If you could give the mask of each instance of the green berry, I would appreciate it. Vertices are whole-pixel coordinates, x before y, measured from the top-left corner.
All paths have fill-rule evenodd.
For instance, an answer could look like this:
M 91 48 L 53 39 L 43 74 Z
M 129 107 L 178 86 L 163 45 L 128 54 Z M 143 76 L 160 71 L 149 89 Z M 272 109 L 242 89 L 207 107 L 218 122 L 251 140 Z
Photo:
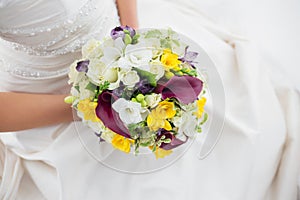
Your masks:
M 68 104 L 72 104 L 75 100 L 75 97 L 71 96 L 68 96 L 64 98 L 64 102 Z
M 138 102 L 136 98 L 132 98 L 131 101 L 134 102 Z
M 142 107 L 147 107 L 147 102 L 144 100 L 140 102 Z
M 144 100 L 145 96 L 143 94 L 139 94 L 136 96 L 136 100 L 139 102 L 142 102 Z

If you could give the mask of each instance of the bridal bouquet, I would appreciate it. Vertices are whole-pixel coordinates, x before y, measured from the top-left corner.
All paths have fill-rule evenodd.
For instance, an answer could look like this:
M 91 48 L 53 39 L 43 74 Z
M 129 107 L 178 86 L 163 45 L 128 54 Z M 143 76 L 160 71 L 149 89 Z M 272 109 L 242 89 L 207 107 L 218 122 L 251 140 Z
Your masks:
M 204 96 L 204 82 L 197 71 L 195 59 L 199 53 L 189 51 L 189 45 L 182 42 L 178 34 L 171 30 L 165 30 L 153 29 L 136 31 L 130 27 L 119 26 L 113 29 L 110 36 L 102 41 L 90 40 L 82 49 L 82 59 L 76 61 L 70 66 L 69 83 L 72 84 L 71 95 L 65 99 L 66 103 L 71 103 L 84 123 L 92 129 L 101 140 L 110 143 L 120 151 L 138 153 L 141 147 L 146 147 L 153 151 L 158 159 L 171 153 L 173 149 L 181 145 L 201 131 L 201 127 L 207 118 L 204 108 L 206 100 Z

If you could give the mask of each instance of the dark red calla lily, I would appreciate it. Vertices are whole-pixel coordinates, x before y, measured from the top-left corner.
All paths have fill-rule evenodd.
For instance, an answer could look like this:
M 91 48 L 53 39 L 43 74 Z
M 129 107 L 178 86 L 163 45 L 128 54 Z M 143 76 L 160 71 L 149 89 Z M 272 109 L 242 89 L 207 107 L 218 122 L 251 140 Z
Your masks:
M 161 135 L 162 136 L 164 135 L 166 139 L 170 139 L 172 141 L 169 143 L 163 143 L 160 145 L 160 149 L 161 148 L 165 150 L 170 150 L 179 146 L 185 143 L 187 141 L 183 141 L 176 138 L 172 133 L 165 131 L 166 132 Z
M 156 92 L 161 93 L 162 95 L 162 99 L 171 98 L 175 98 L 182 103 L 187 104 L 191 103 L 197 99 L 203 87 L 203 81 L 195 77 L 184 75 L 186 76 L 173 76 L 170 80 L 165 83 L 162 83 L 162 85 L 158 85 Z
M 119 98 L 108 91 L 104 91 L 99 95 L 98 100 L 98 104 L 95 111 L 98 118 L 102 121 L 105 126 L 113 131 L 118 134 L 123 136 L 127 138 L 130 138 L 130 134 L 128 129 L 127 128 L 123 123 L 120 118 L 117 112 L 115 112 L 112 108 L 112 103 Z

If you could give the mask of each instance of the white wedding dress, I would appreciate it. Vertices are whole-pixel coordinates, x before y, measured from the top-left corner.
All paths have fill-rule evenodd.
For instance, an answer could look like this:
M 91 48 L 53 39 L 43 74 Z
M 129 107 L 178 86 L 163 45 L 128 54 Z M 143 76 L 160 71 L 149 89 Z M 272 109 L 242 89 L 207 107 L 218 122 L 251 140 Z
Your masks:
M 202 160 L 197 156 L 201 140 L 196 139 L 182 156 L 164 168 L 146 173 L 142 173 L 143 165 L 138 158 L 127 157 L 104 143 L 99 144 L 93 133 L 79 122 L 58 125 L 11 133 L 0 133 L 0 174 L 1 180 L 0 199 L 40 200 L 38 199 L 63 200 L 126 199 L 135 200 L 139 199 L 206 200 L 292 200 L 296 198 L 297 177 L 299 166 L 299 130 L 300 104 L 299 97 L 279 76 L 274 83 L 269 79 L 265 68 L 261 66 L 257 56 L 248 41 L 231 34 L 212 23 L 194 9 L 190 1 L 182 1 L 150 0 L 140 20 L 141 27 L 171 27 L 191 38 L 203 47 L 214 61 L 223 82 L 226 106 L 225 122 L 221 138 L 209 156 Z M 115 2 L 111 0 L 0 0 L 0 76 L 0 91 L 7 91 L 41 93 L 68 93 L 67 74 L 69 65 L 76 59 L 80 58 L 80 47 L 90 38 L 101 38 L 109 33 L 111 29 L 119 24 Z M 147 160 L 149 165 L 159 166 L 161 161 Z M 135 168 L 140 170 L 138 174 L 133 173 Z

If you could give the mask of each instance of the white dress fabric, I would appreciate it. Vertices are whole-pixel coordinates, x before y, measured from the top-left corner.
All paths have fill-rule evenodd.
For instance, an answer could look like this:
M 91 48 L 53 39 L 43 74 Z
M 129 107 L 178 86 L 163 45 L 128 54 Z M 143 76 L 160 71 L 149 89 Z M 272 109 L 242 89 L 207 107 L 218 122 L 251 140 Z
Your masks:
M 220 28 L 195 10 L 189 1 L 178 1 L 157 0 L 149 2 L 148 9 L 143 10 L 143 16 L 153 16 L 150 18 L 140 17 L 141 27 L 170 27 L 194 40 L 204 48 L 215 63 L 223 82 L 226 106 L 225 122 L 221 138 L 209 156 L 202 160 L 197 157 L 197 139 L 182 157 L 169 166 L 151 173 L 143 173 L 137 174 L 120 172 L 103 165 L 88 152 L 77 135 L 93 135 L 93 133 L 79 122 L 58 125 L 17 132 L 1 133 L 0 154 L 0 174 L 1 178 L 0 199 L 51 199 L 73 200 L 116 199 L 151 199 L 194 200 L 198 199 L 213 200 L 292 200 L 297 198 L 297 178 L 300 167 L 299 159 L 300 149 L 299 132 L 300 104 L 299 95 L 279 76 L 275 76 L 271 79 L 265 63 L 260 61 L 249 41 L 233 35 Z M 90 38 L 101 38 L 109 33 L 110 29 L 119 24 L 114 0 L 85 1 L 61 0 L 50 1 L 44 0 L 0 0 L 0 33 L 2 38 L 0 42 L 0 91 L 9 91 L 43 93 L 68 93 L 67 76 L 68 65 L 80 57 L 80 46 Z M 129 163 L 134 167 L 140 163 Z

